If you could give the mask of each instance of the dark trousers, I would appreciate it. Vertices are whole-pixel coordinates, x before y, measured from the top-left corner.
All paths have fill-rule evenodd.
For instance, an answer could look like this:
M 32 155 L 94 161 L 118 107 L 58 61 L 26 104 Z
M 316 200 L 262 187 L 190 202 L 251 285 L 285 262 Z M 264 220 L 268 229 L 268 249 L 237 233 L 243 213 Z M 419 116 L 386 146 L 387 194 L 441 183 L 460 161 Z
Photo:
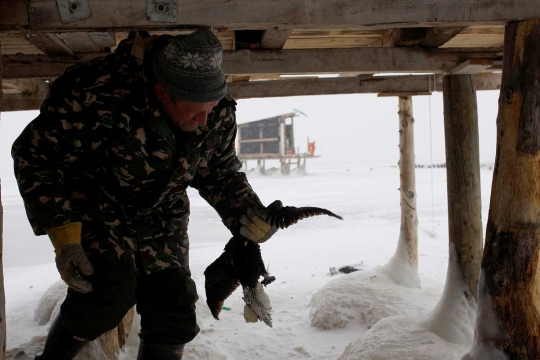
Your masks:
M 93 341 L 102 334 L 116 327 L 130 308 L 137 303 L 137 311 L 141 316 L 141 327 L 140 338 L 149 343 L 172 345 L 184 344 L 192 340 L 199 333 L 199 328 L 196 322 L 195 305 L 198 298 L 195 284 L 188 269 L 180 268 L 160 271 L 154 274 L 138 276 L 131 268 L 109 264 L 94 264 L 94 274 L 86 278 L 93 284 L 93 292 L 84 295 L 69 288 L 66 299 L 62 305 L 60 315 L 65 328 L 75 336 Z

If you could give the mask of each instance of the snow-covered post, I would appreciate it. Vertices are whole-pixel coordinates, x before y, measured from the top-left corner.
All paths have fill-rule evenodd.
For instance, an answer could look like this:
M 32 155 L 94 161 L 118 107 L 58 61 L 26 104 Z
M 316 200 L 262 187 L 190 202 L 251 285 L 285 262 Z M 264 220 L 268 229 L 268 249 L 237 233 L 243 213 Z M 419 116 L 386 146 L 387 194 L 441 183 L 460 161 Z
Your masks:
M 476 300 L 477 290 L 477 283 L 482 255 L 483 233 L 481 217 L 481 202 L 478 123 L 475 75 L 446 75 L 443 80 L 445 139 L 447 171 L 447 190 L 448 206 L 449 240 L 450 245 L 455 251 L 455 259 L 448 266 L 456 266 L 467 288 L 465 296 L 473 296 Z
M 444 115 L 447 174 L 447 187 L 449 230 L 449 260 L 445 288 L 440 301 L 424 322 L 424 327 L 435 333 L 445 340 L 459 344 L 470 345 L 474 338 L 474 322 L 477 308 L 476 291 L 482 253 L 483 238 L 481 216 L 479 145 L 475 76 L 474 74 L 444 76 L 443 83 Z
M 400 232 L 397 249 L 394 255 L 384 267 L 383 271 L 399 284 L 412 287 L 421 287 L 421 282 L 418 273 L 418 223 L 416 205 L 415 166 L 414 141 L 414 121 L 412 107 L 412 96 L 399 96 L 399 142 L 400 158 L 399 162 L 400 176 L 400 193 L 401 221 Z
M 1 199 L 1 178 L 0 181 L 0 359 L 5 359 L 6 340 L 6 336 L 5 295 L 4 291 L 3 268 L 3 263 L 2 259 L 3 251 L 3 209 Z M 0 86 L 2 82 L 3 72 L 1 50 L 1 37 L 0 39 Z M 1 85 L 0 88 L 0 115 L 2 110 L 2 96 Z
M 470 352 L 463 359 L 514 359 L 527 360 L 540 359 L 540 271 L 539 266 L 540 244 L 540 63 L 540 19 L 509 23 L 505 30 L 503 69 L 497 123 L 497 147 L 485 246 L 478 289 L 479 306 L 475 330 L 475 342 Z

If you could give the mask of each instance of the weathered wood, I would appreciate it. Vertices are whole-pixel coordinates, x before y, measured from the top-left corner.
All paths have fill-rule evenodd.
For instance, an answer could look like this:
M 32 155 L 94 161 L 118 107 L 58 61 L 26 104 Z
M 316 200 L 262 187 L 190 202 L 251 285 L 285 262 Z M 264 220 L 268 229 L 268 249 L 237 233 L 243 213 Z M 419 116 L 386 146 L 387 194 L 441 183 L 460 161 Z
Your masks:
M 540 20 L 523 21 L 506 25 L 502 86 L 499 101 L 497 148 L 484 253 L 482 263 L 481 278 L 485 280 L 479 289 L 488 300 L 479 303 L 479 313 L 486 312 L 491 313 L 490 331 L 484 331 L 482 323 L 477 322 L 476 330 L 483 344 L 492 344 L 503 351 L 509 359 L 531 360 L 540 358 L 540 270 L 539 266 L 540 244 L 540 129 L 540 72 L 537 67 L 540 62 Z M 497 324 L 502 328 L 497 331 Z
M 0 181 L 0 359 L 5 359 L 6 345 L 7 340 L 6 331 L 6 324 L 5 301 L 4 276 L 3 273 L 3 208 L 1 198 L 1 178 Z M 1 120 L 1 112 L 3 111 L 2 102 L 2 93 L 0 90 L 0 122 Z M 0 82 L 2 81 L 3 69 L 2 63 L 0 66 Z M 0 57 L 1 55 L 1 39 L 0 37 Z
M 73 52 L 78 53 L 90 53 L 94 52 L 96 53 L 102 51 L 94 42 L 87 33 L 83 32 L 75 32 L 71 33 L 68 32 L 64 33 L 59 33 L 55 35 L 66 44 Z
M 319 74 L 356 72 L 357 73 L 383 73 L 388 72 L 395 73 L 399 72 L 416 73 L 436 73 L 441 74 L 453 69 L 469 59 L 499 59 L 500 55 L 496 54 L 475 52 L 471 53 L 462 52 L 458 53 L 442 52 L 437 52 L 406 48 L 360 48 L 356 49 L 313 49 L 291 50 L 242 50 L 230 52 L 224 52 L 222 67 L 226 74 L 244 75 L 265 74 Z M 79 61 L 84 61 L 103 54 L 98 53 L 94 54 L 79 54 L 80 58 L 76 60 L 70 57 L 49 57 L 45 55 L 12 55 L 3 57 L 6 78 L 23 78 L 34 77 L 50 78 L 57 77 L 62 74 L 65 67 Z
M 448 71 L 446 75 L 473 75 L 492 67 L 494 64 L 494 60 L 476 59 L 471 59 L 473 60 L 468 60 L 462 64 L 452 70 Z
M 384 92 L 377 94 L 377 97 L 393 97 L 397 96 L 401 97 L 420 96 L 430 95 L 433 94 L 429 91 L 414 92 L 410 91 L 402 91 L 400 92 Z
M 287 41 L 291 33 L 291 29 L 269 29 L 265 31 L 264 30 L 261 42 L 261 48 L 266 49 L 282 49 Z
M 392 93 L 396 96 L 405 92 L 420 93 L 428 93 L 432 91 L 442 91 L 442 86 L 439 82 L 440 78 L 426 75 L 412 75 L 410 76 L 390 76 L 386 77 L 380 76 L 358 78 L 354 77 L 324 78 L 265 81 L 253 81 L 241 83 L 229 83 L 228 87 L 232 95 L 238 99 L 295 96 L 367 93 Z M 477 90 L 496 90 L 500 88 L 501 74 L 480 74 L 476 76 Z
M 400 241 L 404 241 L 406 245 L 409 265 L 413 269 L 418 270 L 418 222 L 416 206 L 416 202 L 417 196 L 416 192 L 415 169 L 414 134 L 414 123 L 412 101 L 412 97 L 408 96 L 399 96 L 399 142 L 400 158 L 399 162 L 400 176 L 400 204 L 401 212 Z
M 36 93 L 26 94 L 22 93 L 4 94 L 2 100 L 2 111 L 15 111 L 36 110 L 40 108 L 41 103 L 45 98 L 47 94 L 46 92 L 38 92 Z
M 477 282 L 480 270 L 480 265 L 482 254 L 483 234 L 481 215 L 479 147 L 478 121 L 475 82 L 475 76 L 471 75 L 444 76 L 443 86 L 445 137 L 447 173 L 447 184 L 449 235 L 450 246 L 455 248 L 457 264 L 464 283 L 468 287 L 466 297 L 470 296 L 477 297 Z
M 369 0 L 365 1 L 345 0 L 338 4 L 333 0 L 306 1 L 302 0 L 240 0 L 234 1 L 204 0 L 200 1 L 178 0 L 178 23 L 161 23 L 149 21 L 147 17 L 147 0 L 131 0 L 128 7 L 124 1 L 96 0 L 91 1 L 91 17 L 81 21 L 62 23 L 56 2 L 49 0 L 32 0 L 28 9 L 22 7 L 14 20 L 7 16 L 0 23 L 0 31 L 13 31 L 22 26 L 43 31 L 61 29 L 91 29 L 166 28 L 177 28 L 187 25 L 222 27 L 238 29 L 266 29 L 274 27 L 307 28 L 357 28 L 366 26 L 383 28 L 394 27 L 398 24 L 402 27 L 461 26 L 480 24 L 505 23 L 509 21 L 540 18 L 540 8 L 535 0 L 513 0 L 487 1 L 479 3 L 475 0 L 446 0 L 386 1 L 382 6 L 380 0 Z M 0 13 L 11 12 L 10 8 L 2 4 L 6 1 L 0 1 Z
M 100 48 L 112 47 L 116 46 L 116 36 L 114 32 L 88 32 L 87 34 L 96 45 Z
M 425 36 L 419 45 L 426 48 L 436 48 L 443 45 L 449 41 L 464 30 L 467 27 L 438 27 L 427 29 Z
M 415 75 L 413 76 L 398 76 L 380 77 L 364 76 L 360 77 L 320 78 L 285 80 L 229 82 L 228 87 L 232 95 L 237 99 L 293 96 L 365 93 L 380 93 L 391 92 L 392 96 L 408 95 L 413 94 L 417 95 L 428 94 L 432 91 L 443 91 L 439 76 L 434 78 L 426 75 Z M 4 94 L 3 105 L 5 111 L 37 110 L 46 95 L 45 91 L 28 94 Z M 496 90 L 500 88 L 501 74 L 480 74 L 476 76 L 477 90 Z M 405 92 L 404 89 L 417 90 L 413 92 Z
M 378 40 L 372 45 L 375 47 L 413 47 L 419 44 L 424 39 L 426 32 L 426 28 L 398 28 L 394 29 L 390 29 Z
M 44 52 L 49 55 L 74 55 L 73 50 L 68 47 L 65 43 L 56 36 L 56 34 L 50 33 L 36 33 L 34 34 L 26 34 L 25 38 L 33 45 Z

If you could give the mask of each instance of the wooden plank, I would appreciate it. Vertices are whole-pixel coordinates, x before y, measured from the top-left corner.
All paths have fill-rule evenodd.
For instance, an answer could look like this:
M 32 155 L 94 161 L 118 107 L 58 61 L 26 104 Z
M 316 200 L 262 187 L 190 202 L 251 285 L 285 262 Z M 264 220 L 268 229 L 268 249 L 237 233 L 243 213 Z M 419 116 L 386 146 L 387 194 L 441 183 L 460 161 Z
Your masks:
M 377 39 L 370 37 L 336 37 L 332 38 L 326 37 L 319 38 L 315 37 L 313 38 L 289 38 L 284 47 L 284 49 L 297 49 L 320 48 L 346 48 L 359 47 L 372 46 Z
M 86 20 L 62 23 L 56 2 L 49 0 L 32 0 L 27 9 L 15 0 L 0 1 L 0 14 L 14 13 L 13 19 L 9 16 L 3 16 L 0 27 L 1 32 L 17 30 L 23 27 L 39 31 L 74 29 L 96 31 L 100 29 L 157 28 L 178 28 L 187 25 L 222 27 L 233 29 L 266 29 L 274 27 L 305 28 L 325 28 L 348 29 L 367 27 L 379 28 L 400 27 L 463 26 L 478 24 L 503 24 L 509 21 L 540 18 L 540 5 L 537 1 L 525 0 L 504 0 L 479 2 L 475 0 L 445 0 L 385 1 L 383 6 L 380 0 L 344 0 L 337 3 L 333 0 L 308 1 L 304 0 L 237 0 L 233 1 L 207 0 L 196 1 L 186 0 L 178 0 L 178 23 L 164 23 L 152 22 L 147 19 L 147 0 L 131 0 L 128 7 L 124 1 L 96 0 L 91 1 L 92 16 Z M 8 6 L 15 3 L 21 12 L 17 13 Z
M 377 94 L 377 97 L 396 97 L 394 96 L 400 97 L 421 96 L 429 95 L 433 94 L 429 91 L 411 92 L 413 91 L 403 91 L 401 92 L 385 92 Z
M 479 53 L 437 53 L 417 49 L 401 48 L 360 48 L 356 49 L 319 49 L 285 50 L 245 50 L 233 52 L 228 52 L 224 54 L 222 66 L 225 73 L 233 74 L 320 74 L 353 72 L 376 73 L 383 73 L 387 72 L 396 73 L 402 72 L 417 73 L 444 73 L 456 67 L 466 60 L 473 58 L 497 58 L 497 56 Z
M 387 72 L 396 73 L 402 72 L 413 73 L 444 73 L 458 66 L 468 59 L 497 59 L 501 57 L 488 53 L 458 53 L 436 52 L 405 48 L 359 48 L 355 49 L 313 49 L 291 50 L 244 50 L 224 53 L 222 66 L 225 73 L 237 75 L 276 74 L 325 74 L 334 73 L 338 74 L 351 72 L 356 73 L 383 73 Z M 8 56 L 3 58 L 6 78 L 23 78 L 34 77 L 49 78 L 58 77 L 68 65 L 73 64 L 77 61 L 83 61 L 104 54 L 80 54 L 81 59 L 75 60 L 69 57 L 49 57 L 41 55 L 29 56 Z
M 261 48 L 266 49 L 282 49 L 287 41 L 291 33 L 291 29 L 268 29 L 263 32 L 261 43 Z
M 73 32 L 69 33 L 59 33 L 55 35 L 66 44 L 73 52 L 78 53 L 82 53 L 101 52 L 102 50 L 90 37 L 87 33 L 83 32 Z
M 479 59 L 471 59 L 473 60 L 468 60 L 463 63 L 457 67 L 447 72 L 447 75 L 464 75 L 468 74 L 471 75 L 476 74 L 485 70 L 493 66 L 494 62 L 493 60 Z
M 37 33 L 33 34 L 27 34 L 28 41 L 45 53 L 51 55 L 74 55 L 73 50 L 69 48 L 66 44 L 53 33 Z
M 426 28 L 397 28 L 395 29 L 390 29 L 379 39 L 375 42 L 373 44 L 374 47 L 413 47 L 418 45 L 424 39 L 426 32 Z
M 420 46 L 427 48 L 436 48 L 441 46 L 445 44 L 466 29 L 466 27 L 437 27 L 427 29 L 426 33 L 424 38 L 420 44 Z
M 35 110 L 39 109 L 42 101 L 46 98 L 47 93 L 41 92 L 39 93 L 25 94 L 21 93 L 13 94 L 4 94 L 2 98 L 2 111 L 16 111 Z
M 411 93 L 419 94 L 434 91 L 443 91 L 440 82 L 440 78 L 427 75 L 408 75 L 406 76 L 376 76 L 369 78 L 323 78 L 292 80 L 260 81 L 229 83 L 227 88 L 236 99 L 296 96 L 365 93 Z M 501 74 L 482 74 L 476 75 L 477 81 L 477 90 L 495 90 L 500 88 Z
M 8 34 L 2 36 L 2 55 L 13 55 L 18 53 L 37 54 L 41 54 L 44 53 L 27 39 L 31 36 L 27 35 L 25 38 L 25 36 L 14 34 Z
M 9 80 L 5 78 L 2 82 L 2 92 L 6 88 L 17 91 L 16 92 L 28 94 L 38 92 L 47 92 L 48 88 L 48 84 L 44 80 L 40 79 L 13 79 Z
M 90 38 L 95 44 L 98 47 L 102 49 L 106 47 L 115 47 L 116 45 L 116 40 L 115 36 L 116 36 L 114 32 L 88 32 L 87 34 Z

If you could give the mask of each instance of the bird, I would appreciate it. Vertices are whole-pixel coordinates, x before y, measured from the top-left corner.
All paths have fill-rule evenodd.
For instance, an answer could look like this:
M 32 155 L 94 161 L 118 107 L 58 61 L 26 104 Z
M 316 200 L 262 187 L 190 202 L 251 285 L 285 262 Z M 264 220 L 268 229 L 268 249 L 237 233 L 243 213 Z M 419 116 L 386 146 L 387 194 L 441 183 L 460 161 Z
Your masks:
M 275 277 L 269 275 L 263 262 L 260 245 L 240 235 L 235 235 L 227 243 L 222 254 L 204 270 L 207 304 L 214 318 L 219 320 L 219 315 L 226 299 L 235 291 L 238 286 L 242 285 L 245 294 L 251 289 L 256 289 L 261 275 L 263 279 L 260 283 L 265 286 L 273 282 Z M 342 220 L 342 217 L 324 208 L 312 207 L 305 207 L 283 206 L 281 201 L 277 200 L 267 207 L 267 216 L 265 220 L 272 226 L 283 229 L 295 224 L 300 220 L 317 215 L 327 215 Z M 270 327 L 270 324 L 265 320 Z

